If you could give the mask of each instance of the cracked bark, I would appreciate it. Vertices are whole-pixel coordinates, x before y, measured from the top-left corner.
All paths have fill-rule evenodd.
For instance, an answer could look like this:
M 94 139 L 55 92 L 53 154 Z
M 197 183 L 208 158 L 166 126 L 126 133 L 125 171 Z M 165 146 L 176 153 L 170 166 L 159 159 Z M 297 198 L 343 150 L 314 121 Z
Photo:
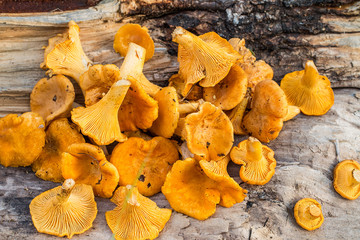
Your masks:
M 135 22 L 147 26 L 156 44 L 155 56 L 143 66 L 145 74 L 152 82 L 165 86 L 169 77 L 179 69 L 176 59 L 177 44 L 171 42 L 171 32 L 178 24 L 197 34 L 202 34 L 208 31 L 215 31 L 225 38 L 243 37 L 258 59 L 263 59 L 273 67 L 276 81 L 280 81 L 285 73 L 302 69 L 306 59 L 314 60 L 321 74 L 327 75 L 335 87 L 359 87 L 360 67 L 360 5 L 359 1 L 301 0 L 247 0 L 243 1 L 227 0 L 181 0 L 128 0 L 119 2 L 108 0 L 94 8 L 69 12 L 25 15 L 0 15 L 0 106 L 0 116 L 10 113 L 29 111 L 29 95 L 36 82 L 45 75 L 39 66 L 43 59 L 43 46 L 47 44 L 47 39 L 66 30 L 66 22 L 72 19 L 79 22 L 84 50 L 94 63 L 113 63 L 119 66 L 123 60 L 112 49 L 113 38 L 118 28 L 125 22 Z M 241 183 L 249 192 L 247 200 L 229 209 L 219 207 L 210 221 L 200 222 L 175 212 L 159 239 L 250 239 L 347 239 L 351 239 L 360 234 L 356 224 L 360 219 L 358 201 L 349 201 L 340 197 L 332 188 L 332 170 L 338 161 L 334 142 L 338 141 L 341 159 L 357 159 L 360 146 L 358 139 L 360 132 L 360 91 L 353 89 L 335 89 L 335 106 L 323 117 L 310 117 L 301 115 L 286 123 L 278 138 L 268 145 L 274 149 L 277 162 L 276 172 L 272 180 L 264 186 L 251 186 Z M 0 239 L 22 239 L 26 238 L 51 239 L 56 238 L 37 233 L 32 224 L 28 208 L 31 199 L 40 193 L 57 185 L 37 179 L 30 168 L 5 168 L 0 165 Z M 292 213 L 294 204 L 302 197 L 313 197 L 323 204 L 325 223 L 321 228 L 313 232 L 308 232 L 297 226 Z M 111 233 L 105 222 L 104 213 L 114 207 L 108 200 L 97 198 L 99 213 L 92 229 L 76 239 L 110 239 Z M 239 183 L 239 166 L 229 164 L 229 173 Z M 170 207 L 161 193 L 152 198 L 162 207 Z M 78 87 L 77 102 L 83 101 Z M 244 138 L 236 137 L 236 144 Z

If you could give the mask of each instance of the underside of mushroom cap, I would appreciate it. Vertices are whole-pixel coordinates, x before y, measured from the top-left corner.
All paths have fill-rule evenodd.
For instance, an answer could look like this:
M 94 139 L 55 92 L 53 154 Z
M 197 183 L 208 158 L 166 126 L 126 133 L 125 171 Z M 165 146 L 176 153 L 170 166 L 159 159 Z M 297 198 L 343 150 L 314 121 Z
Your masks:
M 345 160 L 339 163 L 338 163 L 334 170 L 334 178 L 333 185 L 335 190 L 343 197 L 347 199 L 352 200 L 357 199 L 360 195 L 360 180 L 358 176 L 357 176 L 360 172 L 360 165 L 357 161 L 353 160 Z
M 172 210 L 168 209 L 160 208 L 151 200 L 141 195 L 136 187 L 128 186 L 119 187 L 115 192 L 111 201 L 115 203 L 118 206 L 114 209 L 105 213 L 107 223 L 114 234 L 115 240 L 124 240 L 128 239 L 137 240 L 154 239 L 158 237 L 159 233 L 164 227 L 167 222 L 170 218 Z

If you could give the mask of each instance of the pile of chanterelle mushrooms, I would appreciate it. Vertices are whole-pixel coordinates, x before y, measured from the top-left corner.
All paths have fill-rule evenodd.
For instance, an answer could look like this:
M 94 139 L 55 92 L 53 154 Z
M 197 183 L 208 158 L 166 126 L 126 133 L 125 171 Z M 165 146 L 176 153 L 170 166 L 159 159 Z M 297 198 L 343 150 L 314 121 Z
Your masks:
M 149 197 L 161 191 L 174 210 L 200 220 L 205 220 L 215 213 L 217 204 L 227 208 L 244 200 L 246 192 L 227 172 L 227 166 L 230 160 L 241 165 L 240 178 L 248 184 L 265 185 L 275 173 L 276 162 L 273 151 L 262 143 L 267 143 L 278 136 L 284 122 L 296 116 L 300 111 L 307 115 L 321 115 L 326 113 L 334 103 L 334 95 L 327 78 L 320 75 L 312 61 L 307 61 L 304 70 L 287 74 L 283 79 L 280 86 L 272 80 L 273 72 L 271 67 L 263 61 L 257 61 L 250 50 L 245 47 L 245 41 L 234 38 L 228 41 L 213 32 L 197 36 L 178 26 L 172 34 L 173 41 L 179 44 L 178 53 L 179 71 L 169 79 L 169 86 L 162 88 L 150 82 L 142 72 L 144 63 L 151 58 L 154 52 L 154 44 L 145 27 L 134 24 L 127 24 L 121 27 L 115 36 L 114 49 L 125 58 L 120 68 L 112 64 L 104 65 L 93 65 L 84 52 L 79 37 L 79 27 L 71 20 L 67 32 L 50 39 L 41 66 L 51 78 L 43 78 L 36 84 L 31 94 L 31 111 L 19 116 L 12 114 L 0 119 L 0 163 L 6 167 L 31 166 L 38 178 L 56 182 L 63 182 L 62 186 L 47 191 L 34 198 L 29 206 L 34 225 L 39 232 L 71 238 L 75 234 L 83 233 L 91 227 L 97 213 L 97 206 L 93 195 L 110 199 L 118 206 L 114 210 L 106 212 L 106 220 L 116 239 L 155 239 L 171 216 L 171 210 L 159 208 Z M 360 194 L 360 164 L 353 160 L 345 160 L 336 167 L 334 173 L 334 188 L 342 197 L 355 200 Z M 299 201 L 294 208 L 294 215 L 299 225 L 308 230 L 316 229 L 323 223 L 323 217 L 320 204 L 316 200 L 306 198 Z M 74 106 L 75 92 L 71 82 L 66 76 L 73 78 L 81 88 L 85 99 L 85 106 Z M 234 134 L 251 135 L 233 148 Z M 109 156 L 105 146 L 115 142 L 119 142 Z M 184 141 L 182 145 L 175 141 L 174 134 Z

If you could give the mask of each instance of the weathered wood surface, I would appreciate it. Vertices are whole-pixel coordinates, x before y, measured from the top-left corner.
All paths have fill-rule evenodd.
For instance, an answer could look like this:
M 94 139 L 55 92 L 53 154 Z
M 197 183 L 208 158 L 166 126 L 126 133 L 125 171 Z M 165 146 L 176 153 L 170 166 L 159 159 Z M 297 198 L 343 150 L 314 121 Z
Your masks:
M 175 26 L 180 25 L 198 34 L 214 30 L 224 37 L 244 37 L 258 58 L 266 60 L 274 68 L 275 80 L 280 81 L 285 73 L 300 69 L 307 58 L 314 60 L 321 73 L 327 75 L 331 81 L 341 87 L 353 80 L 360 80 L 360 3 L 356 2 L 340 8 L 340 4 L 352 1 L 335 1 L 326 6 L 317 4 L 325 1 L 259 0 L 237 1 L 233 0 L 199 1 L 182 0 L 172 1 L 168 0 L 116 1 L 108 0 L 92 9 L 46 14 L 0 15 L 0 116 L 10 113 L 20 113 L 29 110 L 29 95 L 33 86 L 46 73 L 38 67 L 43 60 L 43 46 L 47 45 L 47 39 L 66 30 L 68 20 L 74 20 L 79 23 L 84 50 L 94 63 L 114 63 L 119 66 L 123 60 L 112 49 L 113 38 L 118 28 L 125 22 L 136 22 L 147 26 L 156 43 L 155 57 L 145 64 L 144 71 L 149 79 L 161 85 L 166 85 L 166 80 L 179 69 L 176 60 L 176 44 L 171 42 L 171 31 Z M 350 239 L 356 239 L 360 234 L 360 217 L 359 200 L 351 201 L 343 199 L 332 189 L 332 171 L 337 161 L 334 142 L 339 141 L 340 159 L 358 159 L 360 128 L 360 89 L 336 89 L 335 94 L 335 106 L 323 117 L 310 117 L 301 115 L 286 123 L 279 137 L 268 145 L 275 150 L 278 165 L 273 179 L 264 186 L 240 185 L 250 191 L 245 201 L 229 209 L 218 207 L 217 213 L 204 223 L 175 212 L 161 234 L 159 239 Z M 0 239 L 57 239 L 54 237 L 37 233 L 31 222 L 28 206 L 33 197 L 57 184 L 40 180 L 32 173 L 30 168 L 5 168 L 0 165 Z M 304 197 L 312 197 L 322 203 L 325 219 L 323 226 L 314 232 L 305 231 L 296 225 L 292 212 L 295 202 Z M 109 200 L 97 198 L 99 212 L 92 229 L 72 239 L 111 239 L 111 232 L 105 222 L 104 212 L 115 207 Z M 170 207 L 162 193 L 152 197 L 162 207 Z M 230 175 L 240 182 L 238 175 L 239 167 L 233 164 L 229 166 Z M 76 100 L 82 101 L 79 93 Z

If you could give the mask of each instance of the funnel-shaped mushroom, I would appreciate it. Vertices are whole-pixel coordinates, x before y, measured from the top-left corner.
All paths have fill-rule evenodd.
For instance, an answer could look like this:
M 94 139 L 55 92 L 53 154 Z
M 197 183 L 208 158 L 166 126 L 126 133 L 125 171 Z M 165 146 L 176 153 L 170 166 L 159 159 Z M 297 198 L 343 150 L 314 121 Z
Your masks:
M 74 87 L 69 79 L 62 75 L 57 75 L 48 79 L 44 78 L 38 81 L 34 87 L 30 96 L 30 105 L 32 112 L 35 112 L 42 116 L 47 126 L 53 119 L 61 117 L 69 117 L 72 106 L 75 96 Z
M 247 94 L 239 104 L 233 109 L 229 112 L 227 114 L 233 126 L 234 132 L 234 134 L 243 135 L 247 135 L 247 133 L 243 130 L 242 125 L 243 118 L 245 114 L 248 104 L 250 100 L 250 94 Z
M 120 107 L 130 86 L 130 82 L 126 80 L 119 80 L 111 87 L 109 91 L 100 101 L 93 105 L 89 107 L 80 107 L 73 109 L 71 113 L 73 122 L 80 126 L 82 133 L 90 137 L 99 145 L 106 145 L 111 143 L 117 141 L 121 142 L 126 140 L 126 136 L 121 133 L 119 124 L 118 119 L 118 112 Z
M 335 190 L 343 197 L 347 199 L 352 200 L 357 199 L 360 195 L 360 165 L 357 161 L 353 160 L 345 160 L 339 163 L 338 163 L 334 170 L 334 178 L 333 185 Z
M 297 223 L 303 228 L 309 231 L 315 230 L 321 226 L 324 220 L 324 218 L 321 210 L 321 206 L 316 200 L 309 198 L 306 198 L 299 200 L 296 204 L 294 208 L 294 216 Z
M 307 115 L 322 115 L 326 113 L 331 108 L 334 103 L 334 94 L 330 82 L 326 76 L 319 75 L 318 71 L 313 61 L 307 61 L 305 65 L 305 70 L 292 72 L 285 75 L 281 82 L 281 87 L 285 93 L 288 101 L 290 105 L 294 105 L 299 107 L 302 112 Z
M 268 142 L 276 138 L 281 130 L 283 125 L 283 118 L 287 115 L 288 109 L 288 104 L 284 93 L 277 83 L 271 80 L 264 80 L 257 84 L 255 88 L 254 96 L 252 102 L 252 109 L 244 116 L 242 125 L 243 129 L 251 135 L 263 142 Z
M 72 77 L 79 84 L 79 79 L 82 74 L 88 70 L 88 68 L 91 64 L 91 62 L 88 58 L 84 52 L 80 41 L 79 34 L 80 28 L 73 20 L 68 23 L 69 28 L 67 32 L 59 36 L 54 37 L 49 39 L 49 45 L 45 49 L 44 58 L 44 62 L 39 66 L 44 69 L 50 69 L 46 72 L 51 76 L 57 74 L 61 74 Z
M 288 110 L 287 114 L 283 119 L 283 121 L 288 121 L 292 119 L 300 113 L 300 108 L 296 106 L 290 105 L 288 105 Z
M 216 209 L 216 205 L 220 203 L 223 207 L 230 207 L 234 204 L 243 201 L 246 196 L 245 194 L 247 191 L 243 189 L 231 178 L 225 173 L 221 165 L 216 166 L 214 161 L 207 163 L 202 160 L 199 165 L 197 160 L 189 158 L 185 160 L 180 160 L 175 163 L 166 178 L 162 191 L 173 209 L 199 220 L 204 220 L 214 214 Z
M 15 114 L 10 114 L 0 119 L 0 164 L 6 167 L 30 166 L 35 161 L 40 154 L 45 143 L 45 124 L 41 116 L 36 113 L 28 112 L 18 116 Z
M 235 106 L 239 104 L 245 96 L 247 89 L 248 82 L 246 73 L 237 65 L 233 65 L 227 76 L 216 85 L 213 87 L 203 88 L 204 93 L 203 97 L 205 101 L 207 101 L 224 110 L 229 110 L 235 108 Z
M 144 26 L 142 27 L 138 24 L 129 24 L 124 25 L 120 27 L 115 36 L 114 42 L 113 46 L 116 52 L 120 53 L 121 56 L 125 57 L 127 54 L 129 46 L 132 43 L 139 45 L 145 49 L 146 49 L 146 54 L 145 61 L 151 59 L 154 53 L 154 43 L 149 34 L 148 29 Z
M 79 132 L 76 125 L 68 122 L 67 118 L 59 118 L 61 119 L 54 120 L 49 126 L 46 131 L 45 145 L 40 155 L 37 159 L 31 166 L 37 177 L 49 181 L 60 182 L 64 180 L 62 176 L 61 169 L 61 157 L 63 152 L 67 150 L 68 146 L 74 143 L 84 143 L 85 141 L 83 137 Z
M 128 49 L 126 56 L 122 64 L 120 69 L 121 77 L 124 78 L 128 79 L 128 76 L 132 76 L 142 87 L 145 91 L 147 93 L 151 96 L 153 96 L 162 88 L 152 83 L 144 76 L 143 72 L 143 68 L 145 56 L 145 53 L 147 53 L 144 48 L 134 43 L 130 43 Z
M 119 184 L 123 186 L 134 183 L 134 181 L 140 173 L 139 181 L 137 185 L 140 193 L 146 196 L 151 196 L 159 192 L 165 180 L 167 174 L 175 161 L 179 159 L 178 151 L 171 141 L 162 137 L 156 137 L 149 141 L 147 141 L 141 138 L 133 137 L 123 143 L 119 143 L 114 149 L 110 161 L 118 170 L 120 176 L 119 180 Z
M 105 214 L 107 223 L 114 234 L 115 240 L 123 240 L 128 239 L 137 240 L 154 239 L 158 237 L 159 233 L 164 227 L 167 222 L 170 218 L 172 211 L 169 209 L 159 208 L 156 203 L 140 194 L 136 187 L 129 185 L 125 187 L 119 187 L 115 192 L 111 201 L 118 205 L 111 211 L 107 211 Z
M 181 78 L 179 74 L 175 74 L 173 75 L 172 75 L 168 81 L 169 81 L 169 86 L 174 87 L 176 90 L 179 96 L 183 97 L 183 99 L 192 100 L 198 100 L 202 98 L 203 96 L 203 88 L 197 85 L 191 85 L 189 90 L 184 97 L 183 93 L 186 85 L 185 80 Z
M 256 61 L 256 59 L 252 52 L 247 48 L 245 46 L 245 39 L 233 38 L 228 41 L 240 55 L 243 56 L 243 62 L 239 63 L 239 66 L 244 70 L 248 77 L 248 86 L 253 92 L 255 88 L 256 84 L 264 80 L 269 80 L 273 79 L 273 71 L 270 65 L 262 60 Z
M 200 111 L 196 113 L 192 113 L 186 116 L 185 121 L 186 140 L 189 149 L 192 153 L 201 157 L 207 160 L 219 160 L 229 153 L 234 141 L 233 129 L 232 124 L 227 116 L 221 110 L 210 103 L 206 102 L 200 106 Z
M 231 158 L 234 163 L 242 165 L 240 169 L 240 178 L 245 182 L 249 184 L 263 185 L 270 181 L 275 172 L 276 162 L 274 157 L 274 153 L 268 146 L 262 145 L 260 141 L 253 137 L 249 137 L 249 139 L 243 141 L 238 144 L 238 147 L 235 147 L 231 150 L 230 155 Z
M 200 81 L 200 85 L 203 87 L 212 87 L 225 78 L 234 63 L 241 59 L 241 57 L 232 47 L 227 41 L 214 32 L 210 32 L 200 36 L 197 36 L 187 31 L 181 27 L 177 27 L 172 34 L 173 41 L 179 44 L 178 56 L 180 77 L 184 79 L 186 83 L 182 95 L 186 96 L 192 85 L 193 85 Z
M 39 232 L 57 236 L 60 237 L 66 236 L 70 238 L 75 234 L 79 234 L 84 232 L 92 227 L 92 224 L 97 214 L 97 207 L 91 186 L 83 184 L 75 184 L 74 180 L 68 178 L 62 185 L 42 193 L 33 199 L 30 204 L 30 212 L 34 225 Z
M 120 107 L 118 114 L 118 118 L 121 130 L 124 131 L 135 131 L 139 129 L 147 129 L 151 127 L 153 123 L 158 117 L 158 105 L 157 101 L 150 97 L 136 80 L 129 75 L 128 79 L 131 83 L 131 86 L 128 91 Z
M 100 147 L 86 143 L 76 143 L 69 146 L 66 152 L 62 153 L 62 174 L 65 179 L 72 178 L 78 183 L 84 183 L 92 186 L 94 191 L 95 195 L 106 198 L 110 198 L 118 184 L 119 178 L 119 174 L 115 166 L 109 162 L 108 162 L 104 153 Z

